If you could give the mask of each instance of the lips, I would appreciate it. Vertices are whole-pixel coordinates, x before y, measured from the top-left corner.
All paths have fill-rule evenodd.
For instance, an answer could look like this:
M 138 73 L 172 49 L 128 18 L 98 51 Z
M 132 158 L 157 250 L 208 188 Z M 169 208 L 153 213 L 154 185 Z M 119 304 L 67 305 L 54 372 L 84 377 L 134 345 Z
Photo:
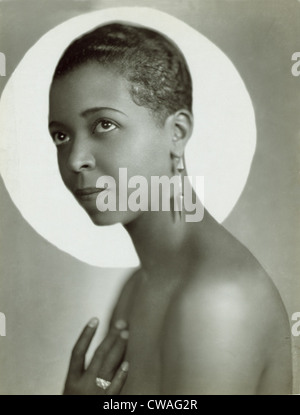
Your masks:
M 87 187 L 86 188 L 76 189 L 74 193 L 76 197 L 82 200 L 92 200 L 97 197 L 98 194 L 103 191 L 108 189 L 103 188 Z

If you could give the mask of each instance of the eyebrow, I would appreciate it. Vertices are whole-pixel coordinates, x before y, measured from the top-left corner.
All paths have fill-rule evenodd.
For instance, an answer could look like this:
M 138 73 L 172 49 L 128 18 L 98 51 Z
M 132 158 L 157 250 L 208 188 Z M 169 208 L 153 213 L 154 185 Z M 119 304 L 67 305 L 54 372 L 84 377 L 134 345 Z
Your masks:
M 127 117 L 128 117 L 125 113 L 121 111 L 114 108 L 106 107 L 91 107 L 93 108 L 89 108 L 81 112 L 80 115 L 82 117 L 87 117 L 92 114 L 93 114 L 102 110 L 111 110 L 122 114 Z M 64 124 L 58 121 L 53 120 L 53 121 L 50 122 L 48 128 L 58 125 L 62 127 L 64 127 Z
M 89 116 L 90 115 L 96 113 L 94 112 L 99 112 L 101 110 L 110 110 L 115 111 L 124 115 L 127 117 L 127 115 L 123 112 L 114 108 L 106 107 L 95 107 L 87 109 L 80 113 L 80 116 L 85 117 Z
M 55 127 L 58 126 L 62 128 L 65 128 L 64 124 L 58 121 L 52 120 L 54 121 L 49 122 L 48 129 L 51 129 L 51 127 Z

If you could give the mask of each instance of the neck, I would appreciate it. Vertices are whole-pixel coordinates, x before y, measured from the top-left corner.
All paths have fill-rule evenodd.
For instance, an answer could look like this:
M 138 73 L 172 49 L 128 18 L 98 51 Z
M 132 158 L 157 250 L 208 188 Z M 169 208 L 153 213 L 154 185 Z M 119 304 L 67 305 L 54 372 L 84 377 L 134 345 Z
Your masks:
M 189 259 L 192 254 L 195 243 L 199 238 L 194 238 L 195 233 L 199 234 L 203 225 L 204 220 L 200 222 L 186 222 L 185 217 L 185 212 L 182 213 L 182 218 L 180 219 L 179 212 L 161 211 L 146 211 L 141 214 L 136 219 L 125 225 L 125 227 L 131 238 L 141 262 L 144 273 L 148 278 L 159 278 L 160 275 L 173 275 L 184 269 L 185 265 L 189 263 Z M 177 218 L 174 221 L 174 212 Z
M 178 254 L 185 238 L 186 234 L 185 226 L 181 223 L 173 223 L 172 217 L 169 212 L 145 212 L 135 220 L 126 225 L 125 227 L 130 235 L 142 265 L 142 267 L 147 274 L 156 271 L 166 262 L 167 257 L 169 262 Z

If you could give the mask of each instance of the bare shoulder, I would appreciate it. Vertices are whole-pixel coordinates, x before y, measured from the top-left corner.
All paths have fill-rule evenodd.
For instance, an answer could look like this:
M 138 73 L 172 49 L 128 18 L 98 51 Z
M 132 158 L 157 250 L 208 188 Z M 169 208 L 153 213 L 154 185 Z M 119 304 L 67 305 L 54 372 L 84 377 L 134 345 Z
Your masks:
M 124 284 L 121 289 L 114 308 L 112 314 L 110 322 L 110 326 L 115 322 L 120 319 L 124 320 L 128 322 L 129 318 L 131 299 L 140 278 L 141 271 L 142 270 L 138 269 L 132 273 L 126 280 Z
M 269 277 L 257 261 L 246 249 L 242 248 L 238 253 L 227 255 L 217 261 L 207 262 L 188 278 L 170 306 L 165 323 L 166 327 L 163 349 L 166 389 L 172 384 L 172 391 L 166 390 L 170 392 L 204 394 L 215 393 L 228 394 L 285 393 L 289 392 L 291 376 L 290 357 L 290 332 L 288 319 L 279 293 Z M 181 355 L 179 377 L 174 376 L 175 358 Z M 271 381 L 276 375 L 280 377 L 280 381 Z

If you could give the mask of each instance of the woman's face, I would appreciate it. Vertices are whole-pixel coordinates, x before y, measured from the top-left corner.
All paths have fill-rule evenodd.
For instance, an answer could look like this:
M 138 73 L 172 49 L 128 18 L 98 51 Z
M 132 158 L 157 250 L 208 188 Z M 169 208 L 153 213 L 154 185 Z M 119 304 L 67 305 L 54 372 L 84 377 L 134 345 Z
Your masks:
M 119 181 L 119 168 L 126 168 L 128 178 L 139 175 L 145 177 L 150 187 L 151 176 L 172 175 L 171 144 L 173 136 L 171 117 L 167 119 L 164 125 L 160 126 L 147 108 L 135 104 L 130 95 L 126 79 L 119 75 L 111 68 L 104 67 L 96 63 L 89 63 L 54 81 L 51 87 L 50 96 L 49 129 L 57 148 L 59 169 L 64 183 L 87 212 L 95 224 L 106 225 L 119 222 L 126 224 L 138 216 L 141 212 L 119 211 L 118 207 Z M 116 181 L 116 211 L 100 212 L 96 205 L 96 200 L 101 189 L 96 189 L 96 183 L 99 177 L 104 175 L 111 176 Z M 129 188 L 128 195 L 134 190 Z

